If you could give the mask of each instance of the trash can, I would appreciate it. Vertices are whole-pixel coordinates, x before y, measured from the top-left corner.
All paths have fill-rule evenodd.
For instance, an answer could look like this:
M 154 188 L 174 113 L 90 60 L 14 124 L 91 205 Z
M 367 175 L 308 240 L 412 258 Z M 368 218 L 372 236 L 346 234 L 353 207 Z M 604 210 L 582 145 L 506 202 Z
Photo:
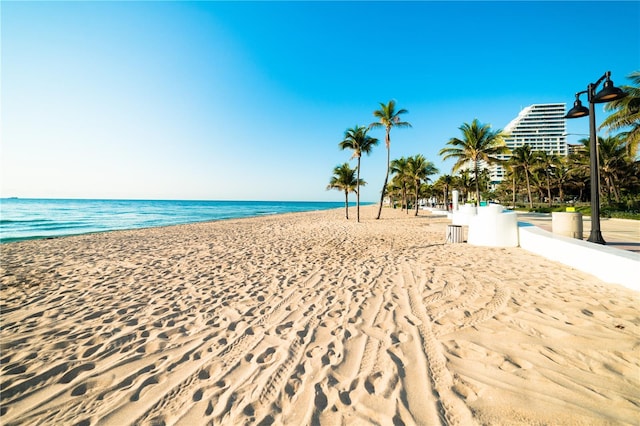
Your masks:
M 449 243 L 462 243 L 464 240 L 463 227 L 459 225 L 447 225 L 447 229 L 446 242 Z
M 552 233 L 582 240 L 583 236 L 583 226 L 582 213 L 578 212 L 552 212 Z

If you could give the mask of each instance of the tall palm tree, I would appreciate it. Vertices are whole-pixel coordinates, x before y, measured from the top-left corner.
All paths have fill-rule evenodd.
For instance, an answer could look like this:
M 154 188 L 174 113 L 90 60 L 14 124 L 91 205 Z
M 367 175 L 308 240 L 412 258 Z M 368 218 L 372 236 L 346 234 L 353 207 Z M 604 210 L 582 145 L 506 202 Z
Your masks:
M 399 159 L 395 159 L 391 161 L 390 168 L 391 173 L 394 175 L 393 180 L 396 180 L 397 184 L 401 187 L 402 197 L 402 204 L 401 209 L 406 208 L 408 214 L 407 189 L 407 185 L 410 179 L 409 180 L 408 168 L 409 166 L 407 158 L 403 157 Z
M 615 111 L 600 124 L 600 129 L 607 127 L 611 131 L 620 130 L 630 128 L 630 130 L 625 132 L 627 153 L 633 160 L 638 154 L 638 148 L 640 145 L 640 71 L 635 71 L 626 77 L 631 80 L 633 85 L 624 85 L 619 87 L 628 94 L 626 97 L 605 104 L 605 111 Z
M 366 127 L 357 125 L 352 128 L 345 130 L 344 139 L 339 144 L 340 150 L 349 149 L 353 150 L 352 158 L 357 158 L 357 183 L 356 196 L 357 200 L 356 204 L 357 218 L 357 222 L 360 222 L 360 192 L 359 188 L 361 163 L 361 157 L 363 153 L 369 154 L 374 146 L 378 144 L 378 139 L 368 136 L 367 133 L 369 129 Z
M 481 168 L 478 174 L 477 183 L 475 177 L 472 178 L 472 182 L 475 188 L 476 184 L 479 189 L 480 189 L 481 199 L 487 198 L 483 194 L 483 192 L 488 191 L 490 186 L 491 180 L 491 174 L 489 168 Z
M 356 192 L 357 187 L 366 185 L 366 182 L 362 180 L 358 181 L 356 175 L 356 169 L 351 169 L 348 163 L 345 163 L 334 168 L 333 175 L 327 188 L 327 190 L 334 189 L 344 191 L 345 197 L 345 211 L 346 219 L 349 220 L 349 215 L 348 196 L 349 192 Z
M 531 210 L 533 207 L 531 188 L 531 181 L 532 171 L 536 163 L 536 155 L 531 149 L 530 145 L 525 144 L 514 149 L 512 153 L 512 157 L 508 160 L 513 168 L 522 171 L 525 177 L 529 206 Z
M 553 176 L 556 184 L 558 188 L 559 198 L 561 203 L 564 203 L 565 199 L 565 195 L 564 190 L 567 185 L 571 179 L 571 169 L 568 157 L 559 157 L 559 160 L 554 170 Z
M 390 199 L 391 205 L 395 208 L 396 204 L 395 200 L 400 197 L 401 202 L 407 197 L 403 195 L 403 183 L 396 174 L 391 180 L 387 186 L 386 191 Z
M 589 140 L 587 139 L 579 142 L 583 143 L 583 149 L 575 153 L 570 154 L 565 160 L 569 169 L 567 184 L 570 191 L 575 195 L 575 191 L 577 191 L 577 199 L 580 201 L 585 201 L 589 200 L 585 196 L 586 191 L 590 184 L 590 171 L 589 148 L 589 141 L 585 147 L 583 142 Z
M 453 158 L 457 160 L 452 169 L 453 172 L 471 164 L 474 174 L 475 182 L 476 202 L 479 206 L 480 198 L 480 184 L 479 186 L 481 162 L 487 164 L 498 163 L 502 162 L 496 156 L 510 152 L 504 142 L 505 134 L 500 130 L 492 131 L 490 125 L 486 125 L 480 124 L 476 118 L 471 124 L 465 123 L 459 128 L 463 134 L 462 139 L 456 138 L 451 138 L 447 143 L 449 146 L 440 150 L 439 155 L 443 156 L 443 160 Z
M 454 179 L 453 176 L 445 174 L 445 175 L 440 176 L 438 180 L 441 184 L 443 188 L 443 192 L 444 200 L 445 210 L 448 210 L 449 202 L 449 198 L 450 186 L 454 183 Z
M 465 170 L 460 170 L 457 176 L 457 183 L 462 191 L 462 198 L 465 204 L 467 202 L 469 193 L 473 186 L 473 180 L 471 177 L 468 169 L 463 169 Z
M 627 171 L 631 162 L 630 158 L 627 156 L 625 142 L 623 136 L 619 135 L 604 138 L 598 136 L 598 150 L 600 167 L 599 172 L 602 183 L 602 187 L 607 191 L 607 200 L 610 205 L 612 201 L 612 194 L 616 202 L 620 202 L 620 182 Z M 581 139 L 579 142 L 583 144 L 587 149 L 582 151 L 589 155 L 588 147 L 590 146 L 589 139 Z
M 380 103 L 380 109 L 373 112 L 374 117 L 378 118 L 379 121 L 370 124 L 369 128 L 375 128 L 384 127 L 386 132 L 385 135 L 385 143 L 387 150 L 387 166 L 385 178 L 381 194 L 378 213 L 376 219 L 380 218 L 386 188 L 390 171 L 390 132 L 392 127 L 396 127 L 400 128 L 407 127 L 411 127 L 410 123 L 401 120 L 400 115 L 408 113 L 408 110 L 404 109 L 400 109 L 396 111 L 396 104 L 394 100 L 390 100 L 387 104 Z
M 559 167 L 560 163 L 559 157 L 554 154 L 550 154 L 544 151 L 537 151 L 535 159 L 534 170 L 540 173 L 543 177 L 546 184 L 548 203 L 550 208 L 552 205 L 551 181 L 554 171 Z
M 420 186 L 422 181 L 427 181 L 431 175 L 437 174 L 438 170 L 432 162 L 427 160 L 422 154 L 418 154 L 408 158 L 407 162 L 408 166 L 408 174 L 412 180 L 414 185 L 415 195 L 414 203 L 415 207 L 415 216 L 418 216 L 418 206 L 420 191 Z
M 505 183 L 507 179 L 511 179 L 512 206 L 515 210 L 516 207 L 517 195 L 518 191 L 517 186 L 519 180 L 519 176 L 518 169 L 514 162 L 508 161 L 506 165 L 505 181 L 502 182 Z

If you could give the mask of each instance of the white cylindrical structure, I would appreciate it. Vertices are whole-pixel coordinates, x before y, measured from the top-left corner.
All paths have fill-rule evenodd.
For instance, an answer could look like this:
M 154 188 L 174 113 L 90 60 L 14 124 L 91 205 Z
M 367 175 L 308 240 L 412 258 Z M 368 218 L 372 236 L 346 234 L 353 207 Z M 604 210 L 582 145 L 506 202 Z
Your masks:
M 458 190 L 454 190 L 456 189 L 452 190 L 452 196 L 453 210 L 454 212 L 458 210 L 459 198 L 459 194 Z
M 572 238 L 581 239 L 583 238 L 583 228 L 582 213 L 578 212 L 552 212 L 552 233 Z
M 501 205 L 493 205 L 479 207 L 477 215 L 470 218 L 467 242 L 472 245 L 502 247 L 518 247 L 518 236 L 517 215 L 515 212 L 505 211 Z
M 468 204 L 464 204 L 459 207 L 458 211 L 454 211 L 452 215 L 452 221 L 454 225 L 463 225 L 468 226 L 471 218 L 477 214 L 477 209 L 475 205 Z

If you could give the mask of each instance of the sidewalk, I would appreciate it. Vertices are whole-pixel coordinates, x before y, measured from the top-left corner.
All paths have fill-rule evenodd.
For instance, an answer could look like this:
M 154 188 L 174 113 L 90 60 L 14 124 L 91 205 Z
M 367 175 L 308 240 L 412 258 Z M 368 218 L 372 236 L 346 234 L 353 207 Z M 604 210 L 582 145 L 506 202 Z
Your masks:
M 616 219 L 600 218 L 600 224 L 601 232 L 607 246 L 612 248 L 629 251 L 640 254 L 640 221 L 627 219 Z M 543 213 L 522 213 L 518 212 L 518 221 L 530 223 L 547 231 L 552 232 L 552 215 Z M 588 216 L 583 216 L 583 240 L 586 241 L 590 235 L 591 225 L 591 218 Z

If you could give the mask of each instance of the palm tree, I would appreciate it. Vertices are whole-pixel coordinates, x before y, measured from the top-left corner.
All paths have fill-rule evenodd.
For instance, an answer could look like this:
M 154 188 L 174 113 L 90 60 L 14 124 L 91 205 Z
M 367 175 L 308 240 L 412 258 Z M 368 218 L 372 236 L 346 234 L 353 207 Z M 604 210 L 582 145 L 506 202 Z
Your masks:
M 449 198 L 450 186 L 454 183 L 454 179 L 453 176 L 445 174 L 445 175 L 440 176 L 438 180 L 442 186 L 444 199 L 445 210 L 448 210 L 449 202 Z
M 553 176 L 555 181 L 558 188 L 559 198 L 561 203 L 564 203 L 565 199 L 564 189 L 571 180 L 571 169 L 568 157 L 560 157 L 556 167 L 555 167 Z
M 422 154 L 418 154 L 407 159 L 408 168 L 408 175 L 413 181 L 415 193 L 415 216 L 418 216 L 418 205 L 420 190 L 420 185 L 423 180 L 427 181 L 431 175 L 438 173 L 438 170 L 432 162 L 427 160 Z
M 554 169 L 558 168 L 560 161 L 558 156 L 554 154 L 549 154 L 544 151 L 537 151 L 534 166 L 534 170 L 540 172 L 544 177 L 546 184 L 548 203 L 549 207 L 553 206 L 552 205 L 551 180 L 553 173 Z
M 569 170 L 567 182 L 567 186 L 574 196 L 577 190 L 577 199 L 580 201 L 586 201 L 585 193 L 589 183 L 590 185 L 590 166 L 588 142 L 586 146 L 584 146 L 584 142 L 580 141 L 583 145 L 583 149 L 575 153 L 570 154 L 566 159 Z
M 356 194 L 357 200 L 356 204 L 357 210 L 357 222 L 360 222 L 360 193 L 359 189 L 361 162 L 362 153 L 369 154 L 374 146 L 378 144 L 378 139 L 367 136 L 368 128 L 356 125 L 352 128 L 345 131 L 344 140 L 339 143 L 340 150 L 349 149 L 353 150 L 352 158 L 357 158 L 357 179 Z
M 602 187 L 606 189 L 607 193 L 607 200 L 610 205 L 612 201 L 612 194 L 616 202 L 620 202 L 620 187 L 619 183 L 623 178 L 629 168 L 631 161 L 626 152 L 626 146 L 623 138 L 620 134 L 615 136 L 603 138 L 598 136 L 598 149 L 600 169 L 599 170 L 600 176 L 603 183 Z M 578 141 L 588 148 L 583 152 L 590 154 L 588 150 L 589 145 L 589 139 L 582 139 Z
M 345 197 L 345 209 L 346 219 L 349 220 L 348 197 L 349 192 L 356 192 L 356 187 L 366 185 L 366 182 L 362 180 L 358 181 L 356 175 L 356 170 L 350 168 L 348 162 L 335 167 L 333 173 L 334 173 L 326 190 L 335 189 L 344 191 Z
M 510 165 L 517 170 L 522 170 L 525 177 L 529 206 L 531 210 L 533 207 L 531 188 L 531 181 L 532 171 L 536 162 L 536 156 L 527 143 L 514 149 L 512 153 L 512 156 L 509 160 Z
M 407 197 L 403 195 L 403 182 L 400 181 L 399 176 L 395 175 L 391 180 L 387 186 L 386 190 L 386 194 L 389 196 L 391 205 L 395 208 L 396 204 L 395 200 L 400 197 L 401 201 Z
M 600 129 L 607 127 L 611 131 L 621 130 L 630 127 L 631 129 L 623 133 L 626 138 L 626 145 L 627 153 L 632 159 L 636 157 L 640 143 L 640 71 L 633 71 L 628 77 L 632 82 L 633 86 L 621 86 L 622 90 L 627 93 L 626 97 L 605 104 L 605 111 L 615 111 L 600 124 Z
M 390 171 L 394 176 L 393 178 L 401 188 L 402 196 L 402 209 L 406 208 L 408 214 L 407 189 L 407 184 L 410 180 L 409 173 L 409 166 L 407 158 L 401 157 L 400 159 L 396 159 L 392 160 L 390 166 Z
M 388 104 L 380 103 L 380 109 L 373 112 L 373 115 L 380 120 L 370 124 L 369 128 L 373 128 L 384 127 L 386 131 L 385 138 L 385 143 L 387 150 L 387 168 L 384 183 L 382 189 L 378 213 L 376 219 L 380 218 L 386 188 L 390 171 L 390 132 L 392 127 L 396 127 L 400 128 L 405 127 L 411 127 L 411 123 L 407 122 L 401 121 L 400 115 L 409 112 L 405 109 L 400 109 L 396 111 L 396 104 L 394 100 L 390 100 Z
M 479 178 L 481 163 L 489 164 L 502 162 L 496 156 L 510 152 L 505 144 L 503 139 L 505 135 L 502 130 L 492 131 L 490 125 L 481 125 L 476 118 L 471 124 L 465 123 L 459 128 L 463 135 L 462 139 L 456 138 L 451 138 L 446 145 L 451 145 L 440 150 L 439 155 L 443 156 L 443 160 L 453 158 L 457 160 L 452 169 L 453 172 L 471 164 L 473 168 L 475 181 L 476 202 L 479 206 L 480 196 Z
M 479 172 L 477 182 L 476 181 L 476 177 L 472 178 L 472 183 L 480 189 L 481 199 L 487 199 L 491 197 L 484 194 L 489 192 L 489 188 L 491 181 L 491 174 L 488 168 L 482 168 Z
M 508 161 L 506 165 L 506 173 L 505 178 L 507 178 L 503 183 L 510 178 L 511 180 L 512 204 L 513 208 L 516 209 L 517 195 L 518 191 L 517 188 L 517 184 L 519 180 L 519 176 L 518 169 L 514 162 Z
M 462 191 L 462 198 L 465 204 L 467 202 L 469 193 L 473 186 L 473 180 L 470 175 L 468 169 L 463 169 L 465 170 L 460 170 L 457 176 L 457 184 Z

